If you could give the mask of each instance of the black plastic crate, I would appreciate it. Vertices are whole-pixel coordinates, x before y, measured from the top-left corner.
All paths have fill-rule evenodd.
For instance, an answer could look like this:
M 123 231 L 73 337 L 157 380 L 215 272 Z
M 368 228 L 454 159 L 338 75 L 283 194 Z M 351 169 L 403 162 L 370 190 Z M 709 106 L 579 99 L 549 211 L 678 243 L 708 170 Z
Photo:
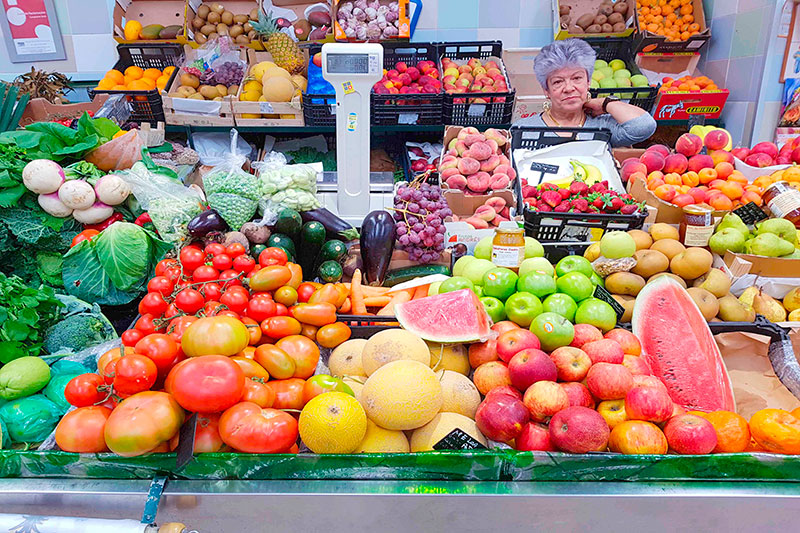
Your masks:
M 305 125 L 317 127 L 336 127 L 336 97 L 335 93 L 324 94 L 308 93 L 304 92 L 302 96 L 302 102 Z M 308 46 L 308 57 L 311 58 L 317 53 L 321 52 L 322 46 L 319 44 L 312 44 Z
M 337 314 L 337 321 L 347 324 L 351 330 L 351 338 L 362 339 L 367 339 L 376 333 L 388 329 L 395 329 L 400 327 L 395 316 L 375 316 L 349 315 Z
M 635 57 L 631 49 L 631 40 L 627 38 L 587 38 L 586 41 L 595 51 L 598 59 L 609 62 L 614 59 L 620 59 L 624 61 L 632 76 L 642 74 L 635 62 Z M 616 95 L 623 101 L 651 112 L 658 97 L 660 84 L 654 86 L 634 88 L 598 88 L 589 90 L 590 95 L 594 98 L 599 98 L 612 95 Z
M 483 93 L 443 94 L 443 112 L 442 119 L 445 125 L 475 126 L 492 125 L 502 125 L 511 124 L 514 106 L 515 90 L 511 86 L 502 58 L 502 41 L 482 41 L 473 42 L 442 43 L 438 45 L 439 67 L 441 71 L 441 58 L 445 57 L 454 60 L 459 60 L 475 58 L 484 59 L 495 57 L 500 59 L 503 72 L 509 84 L 509 92 Z M 474 102 L 478 99 L 484 99 L 487 103 Z
M 113 68 L 122 72 L 130 66 L 138 66 L 143 69 L 152 68 L 163 69 L 170 66 L 176 66 L 166 87 L 170 86 L 178 72 L 184 50 L 180 44 L 119 44 L 117 48 L 119 59 Z M 138 123 L 147 122 L 153 124 L 159 122 L 165 122 L 162 99 L 158 89 L 144 91 L 128 90 L 120 91 L 91 89 L 87 92 L 92 99 L 95 94 L 124 94 L 132 109 L 129 121 Z

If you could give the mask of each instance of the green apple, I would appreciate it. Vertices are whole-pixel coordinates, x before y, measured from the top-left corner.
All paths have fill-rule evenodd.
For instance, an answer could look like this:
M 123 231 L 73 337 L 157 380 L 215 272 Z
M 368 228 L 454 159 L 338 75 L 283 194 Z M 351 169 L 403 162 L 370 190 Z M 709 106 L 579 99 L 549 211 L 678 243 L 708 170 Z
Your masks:
M 631 76 L 631 81 L 634 87 L 645 87 L 649 86 L 649 81 L 645 75 L 638 74 Z
M 531 272 L 519 277 L 516 288 L 518 292 L 527 292 L 535 295 L 541 299 L 546 297 L 556 292 L 557 290 L 556 282 L 552 275 L 545 274 L 538 272 Z
M 469 262 L 462 272 L 462 275 L 470 280 L 475 285 L 481 285 L 483 282 L 483 277 L 485 273 L 497 267 L 491 261 L 484 259 L 474 259 L 473 261 Z
M 616 88 L 618 87 L 616 82 L 614 78 L 612 77 L 605 77 L 599 80 L 600 88 Z
M 591 277 L 590 278 L 592 282 L 595 286 L 600 286 L 604 288 L 605 288 L 604 281 L 604 279 L 595 272 L 593 272 Z
M 598 70 L 595 70 L 592 75 L 591 79 L 598 82 L 605 78 L 605 77 L 604 73 Z
M 555 293 L 547 297 L 543 302 L 543 312 L 553 312 L 565 317 L 568 321 L 573 321 L 578 305 L 571 297 L 566 294 L 560 293 Z
M 616 78 L 629 78 L 631 77 L 631 73 L 628 69 L 622 68 L 623 69 L 615 70 L 612 77 Z
M 607 66 L 599 69 L 604 75 L 604 76 L 608 78 L 613 77 L 614 72 L 612 68 Z
M 463 276 L 463 271 L 469 263 L 473 261 L 475 257 L 470 255 L 466 255 L 457 259 L 453 266 L 452 273 L 455 276 Z
M 505 311 L 508 319 L 523 327 L 528 327 L 536 316 L 542 312 L 542 302 L 535 295 L 525 292 L 518 292 L 510 296 L 505 303 Z
M 500 267 L 490 270 L 484 274 L 482 286 L 483 286 L 483 295 L 496 298 L 504 301 L 515 292 L 518 278 L 517 274 L 507 268 Z
M 503 303 L 497 298 L 487 296 L 480 299 L 484 307 L 492 322 L 496 323 L 505 319 L 506 318 L 506 314 Z
M 580 302 L 592 296 L 594 289 L 594 285 L 589 277 L 580 272 L 574 271 L 559 277 L 556 283 L 558 292 L 568 295 L 576 302 Z
M 535 317 L 530 326 L 530 331 L 534 333 L 540 341 L 542 350 L 548 352 L 552 351 L 559 347 L 569 345 L 572 341 L 574 337 L 574 328 L 571 322 L 561 315 L 553 312 L 544 312 Z
M 624 61 L 620 59 L 614 59 L 608 64 L 615 72 L 626 68 L 626 65 Z
M 590 277 L 593 272 L 592 264 L 587 259 L 582 256 L 574 255 L 563 257 L 556 265 L 555 270 L 556 275 L 560 277 L 570 272 L 576 271 L 584 274 L 585 276 Z
M 597 80 L 593 79 L 591 79 L 590 82 L 590 88 L 592 89 L 596 89 L 600 88 L 599 82 Z
M 465 277 L 461 276 L 454 276 L 442 282 L 439 288 L 439 294 L 455 291 L 463 289 L 468 289 L 473 290 L 474 286 L 472 282 Z
M 473 291 L 479 298 L 483 297 L 483 287 L 479 285 L 477 285 L 473 287 Z
M 442 283 L 442 281 L 438 281 L 430 284 L 428 291 L 428 296 L 432 296 L 438 294 L 439 294 L 439 289 Z
M 615 327 L 617 322 L 617 316 L 613 308 L 608 303 L 596 298 L 589 298 L 580 303 L 575 314 L 575 323 L 579 324 L 583 323 L 592 325 L 602 330 L 604 333 L 609 331 Z
M 476 245 L 473 254 L 475 258 L 489 260 L 491 259 L 492 250 L 492 246 L 493 236 L 487 236 L 480 240 Z
M 525 259 L 529 258 L 544 257 L 544 249 L 542 245 L 535 239 L 531 237 L 525 237 Z
M 555 270 L 552 264 L 545 257 L 537 257 L 533 258 L 524 259 L 518 270 L 520 277 L 532 272 L 539 272 L 551 276 L 555 276 Z

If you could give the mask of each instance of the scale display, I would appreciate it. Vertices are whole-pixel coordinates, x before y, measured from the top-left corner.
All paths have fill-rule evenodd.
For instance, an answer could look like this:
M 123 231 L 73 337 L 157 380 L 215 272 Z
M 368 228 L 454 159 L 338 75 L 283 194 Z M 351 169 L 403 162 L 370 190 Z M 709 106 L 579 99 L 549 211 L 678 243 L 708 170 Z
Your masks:
M 369 73 L 369 54 L 327 54 L 327 70 L 329 73 L 338 74 L 350 73 L 357 74 L 365 74 Z

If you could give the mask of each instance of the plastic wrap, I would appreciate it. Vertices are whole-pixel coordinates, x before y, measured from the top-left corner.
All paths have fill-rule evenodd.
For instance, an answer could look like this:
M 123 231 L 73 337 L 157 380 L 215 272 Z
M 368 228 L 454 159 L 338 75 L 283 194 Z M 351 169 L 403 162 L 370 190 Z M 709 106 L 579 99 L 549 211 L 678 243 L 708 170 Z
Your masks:
M 0 407 L 0 417 L 5 423 L 11 440 L 16 443 L 35 443 L 42 442 L 55 428 L 63 412 L 56 404 L 41 394 L 36 394 L 31 396 L 11 401 Z
M 60 374 L 62 375 L 52 376 L 48 384 L 42 391 L 45 397 L 51 401 L 61 410 L 61 414 L 67 413 L 71 406 L 67 401 L 64 394 L 65 388 L 71 379 L 77 376 L 79 374 Z
M 287 165 L 285 154 L 278 152 L 269 152 L 263 161 L 252 164 L 259 172 L 261 186 L 263 194 L 258 206 L 259 213 L 262 214 L 262 224 L 273 224 L 279 212 L 286 207 L 298 211 L 307 211 L 322 206 L 316 196 L 317 184 L 317 174 L 323 171 L 321 164 L 307 164 Z

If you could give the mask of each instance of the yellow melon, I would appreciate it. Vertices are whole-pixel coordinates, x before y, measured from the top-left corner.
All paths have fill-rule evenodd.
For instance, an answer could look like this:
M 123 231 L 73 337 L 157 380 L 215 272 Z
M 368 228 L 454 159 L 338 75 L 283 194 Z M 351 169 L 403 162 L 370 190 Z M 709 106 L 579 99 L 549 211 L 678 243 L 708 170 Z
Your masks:
M 440 412 L 454 412 L 468 417 L 474 419 L 476 411 L 481 401 L 480 393 L 475 385 L 468 377 L 456 372 L 445 370 L 445 371 L 437 373 L 440 377 L 440 382 L 442 389 L 443 402 Z
M 247 89 L 240 94 L 240 101 L 257 101 L 261 94 L 260 92 L 252 89 Z
M 249 80 L 245 82 L 243 86 L 243 90 L 247 91 L 250 90 L 256 90 L 261 93 L 262 87 L 262 83 L 258 80 Z
M 459 429 L 473 438 L 485 446 L 489 445 L 485 438 L 481 433 L 473 420 L 465 416 L 455 413 L 440 413 L 424 426 L 414 431 L 410 440 L 410 452 L 432 451 L 435 445 L 455 429 Z
M 270 78 L 265 78 L 262 89 L 263 95 L 269 102 L 289 102 L 292 98 L 294 87 L 289 79 L 281 77 L 274 77 Z
M 358 376 L 354 377 L 348 376 L 342 377 L 342 381 L 348 385 L 353 391 L 356 399 L 361 403 L 361 391 L 363 390 L 365 377 L 363 376 Z
M 409 443 L 407 438 L 402 431 L 398 431 L 388 430 L 380 427 L 370 420 L 367 420 L 367 429 L 363 440 L 356 449 L 354 453 L 409 453 Z
M 250 71 L 250 75 L 259 79 L 261 79 L 267 71 L 276 67 L 276 64 L 270 61 L 263 61 L 251 67 Z
M 291 74 L 286 70 L 280 67 L 276 67 L 267 70 L 260 79 L 261 79 L 262 85 L 265 85 L 267 80 L 273 78 L 277 77 L 281 77 L 291 82 Z
M 300 415 L 298 423 L 299 434 L 304 444 L 315 453 L 321 454 L 332 453 L 352 453 L 363 440 L 367 427 L 367 418 L 364 410 L 354 397 L 344 393 L 335 391 L 318 395 L 308 402 L 304 407 Z
M 371 376 L 380 367 L 390 362 L 405 359 L 418 361 L 430 367 L 430 352 L 425 342 L 415 334 L 401 329 L 389 329 L 377 333 L 370 338 L 364 347 L 362 353 L 362 366 L 367 376 Z
M 332 352 L 328 361 L 328 365 L 331 375 L 336 377 L 349 376 L 366 376 L 362 364 L 362 356 L 363 348 L 367 343 L 367 339 L 350 339 L 337 346 Z
M 442 344 L 426 341 L 430 352 L 430 366 L 434 371 L 441 370 L 450 370 L 461 374 L 468 375 L 470 371 L 470 367 L 467 349 L 463 344 Z
M 307 87 L 307 79 L 301 75 L 298 74 L 291 76 L 291 80 L 295 87 L 304 92 Z
M 408 430 L 420 427 L 429 422 L 439 411 L 443 402 L 442 391 L 438 376 L 425 364 L 412 360 L 397 360 L 384 365 L 375 371 L 367 380 L 360 394 L 360 400 L 369 418 L 378 425 L 386 429 L 397 430 Z

